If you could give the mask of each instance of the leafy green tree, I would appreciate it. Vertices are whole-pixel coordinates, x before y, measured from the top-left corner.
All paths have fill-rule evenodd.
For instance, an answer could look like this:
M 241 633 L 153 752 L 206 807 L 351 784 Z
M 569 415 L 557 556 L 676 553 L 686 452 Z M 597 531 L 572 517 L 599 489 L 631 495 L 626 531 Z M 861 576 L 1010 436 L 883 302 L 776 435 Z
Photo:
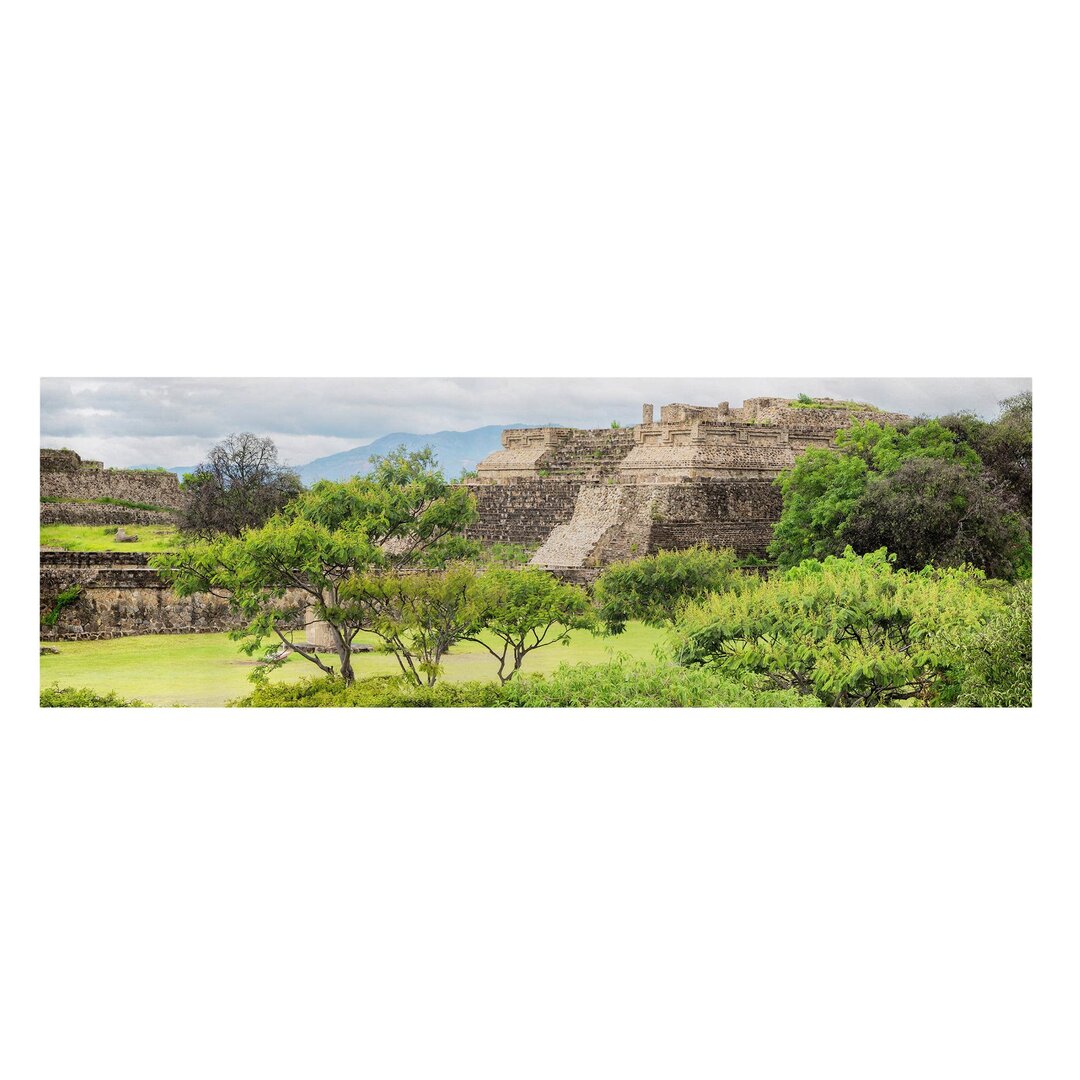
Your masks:
M 1002 606 L 979 571 L 968 569 L 925 569 L 916 573 L 894 569 L 885 550 L 857 557 L 849 548 L 843 556 L 809 561 L 767 579 L 751 579 L 739 590 L 713 594 L 683 610 L 674 629 L 676 662 L 686 665 L 708 665 L 729 676 L 750 673 L 766 677 L 774 687 L 813 695 L 828 706 L 876 706 L 911 700 L 928 705 L 949 669 L 951 652 L 941 637 L 943 631 L 978 626 Z
M 917 568 L 927 565 L 956 566 L 968 563 L 994 577 L 1011 578 L 1030 561 L 1030 548 L 1023 519 L 1013 508 L 1014 504 L 982 470 L 976 471 L 952 461 L 930 458 L 909 458 L 894 473 L 873 475 L 843 526 L 842 535 L 858 551 L 870 551 L 887 546 L 901 567 Z
M 579 587 L 561 582 L 546 571 L 535 568 L 513 569 L 493 566 L 478 578 L 478 617 L 472 633 L 466 638 L 483 646 L 498 662 L 499 683 L 507 683 L 520 668 L 526 655 L 537 649 L 557 644 L 568 645 L 571 630 L 592 627 L 594 619 L 587 594 Z
M 452 645 L 466 637 L 483 618 L 476 569 L 464 564 L 457 564 L 444 570 L 402 574 L 399 570 L 369 572 L 353 575 L 340 589 L 342 605 L 356 622 L 381 639 L 385 650 L 395 656 L 405 678 L 416 685 L 434 685 L 441 671 L 442 659 Z
M 663 626 L 674 622 L 681 606 L 693 599 L 736 585 L 742 576 L 735 553 L 730 550 L 698 546 L 678 551 L 664 551 L 632 561 L 614 563 L 604 570 L 594 585 L 594 596 L 600 620 L 608 634 L 620 634 L 628 621 L 638 620 L 652 626 Z
M 408 453 L 403 447 L 381 459 L 373 457 L 374 469 L 365 477 L 338 483 L 324 480 L 296 498 L 263 525 L 237 536 L 220 536 L 187 544 L 176 553 L 157 557 L 152 563 L 180 596 L 208 593 L 225 597 L 249 622 L 240 634 L 246 653 L 263 658 L 254 675 L 260 677 L 295 652 L 328 675 L 336 671 L 308 646 L 294 644 L 286 634 L 298 622 L 320 621 L 327 624 L 338 660 L 337 674 L 349 685 L 353 681 L 352 644 L 362 628 L 362 613 L 348 603 L 343 588 L 355 575 L 374 570 L 394 570 L 438 561 L 440 551 L 454 551 L 456 534 L 475 519 L 475 502 L 464 488 L 448 485 L 435 465 L 431 450 Z M 266 639 L 276 643 L 268 649 Z
M 1016 509 L 1030 524 L 1032 500 L 1032 394 L 1028 392 L 1001 401 L 998 418 L 988 423 L 968 412 L 941 418 L 941 423 L 977 453 L 992 478 L 1014 498 Z
M 782 569 L 792 568 L 807 558 L 818 559 L 840 554 L 848 545 L 863 554 L 884 545 L 898 556 L 900 566 L 916 569 L 926 564 L 925 553 L 951 566 L 969 562 L 992 573 L 1011 572 L 1024 561 L 1025 531 L 1007 494 L 985 480 L 979 454 L 946 425 L 933 420 L 897 428 L 870 421 L 858 423 L 838 433 L 835 449 L 812 449 L 799 456 L 793 467 L 777 478 L 784 502 L 769 550 Z M 937 494 L 919 490 L 919 482 L 926 482 Z

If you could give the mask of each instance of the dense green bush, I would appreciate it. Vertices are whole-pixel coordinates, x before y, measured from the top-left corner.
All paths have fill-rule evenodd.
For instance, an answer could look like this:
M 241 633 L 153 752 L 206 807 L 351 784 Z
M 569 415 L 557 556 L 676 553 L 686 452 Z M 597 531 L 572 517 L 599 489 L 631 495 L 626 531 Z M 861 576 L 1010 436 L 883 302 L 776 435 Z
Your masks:
M 259 685 L 246 697 L 229 702 L 230 707 L 414 707 L 479 707 L 497 705 L 499 689 L 498 684 L 477 682 L 461 683 L 437 683 L 433 686 L 421 686 L 400 676 L 379 676 L 358 680 L 348 687 L 341 679 L 326 677 L 302 680 L 296 683 Z
M 509 707 L 805 707 L 818 705 L 817 700 L 795 692 L 761 689 L 754 679 L 727 678 L 704 668 L 681 668 L 673 664 L 617 659 L 604 664 L 563 664 L 548 676 L 531 675 L 503 687 L 499 704 Z
M 628 621 L 639 620 L 651 626 L 663 626 L 674 621 L 680 608 L 691 600 L 732 587 L 743 575 L 734 551 L 699 546 L 679 551 L 665 551 L 635 560 L 615 563 L 606 568 L 594 585 L 594 595 L 599 618 L 609 634 L 620 634 Z
M 295 683 L 260 686 L 246 697 L 229 703 L 238 707 L 499 707 L 503 708 L 596 707 L 805 707 L 818 705 L 816 699 L 790 691 L 764 690 L 753 678 L 731 679 L 705 669 L 688 669 L 669 664 L 652 665 L 620 658 L 601 665 L 563 664 L 552 674 L 526 676 L 502 685 L 487 682 L 439 683 L 432 687 L 412 685 L 400 677 L 380 677 L 358 680 L 349 688 L 340 680 L 324 678 Z
M 937 696 L 936 704 L 972 707 L 1030 707 L 1032 703 L 1032 624 L 1031 581 L 1023 581 L 1011 587 L 1002 594 L 1003 606 L 979 626 L 959 628 L 955 633 L 946 632 L 944 638 L 951 653 L 950 671 Z
M 765 677 L 776 687 L 812 694 L 829 706 L 874 706 L 905 702 L 932 704 L 954 664 L 955 649 L 945 635 L 975 632 L 1005 605 L 981 572 L 968 568 L 895 570 L 885 549 L 858 557 L 849 548 L 843 557 L 805 561 L 796 568 L 765 579 L 749 579 L 740 590 L 713 595 L 684 609 L 674 629 L 675 657 L 681 664 L 710 666 L 729 678 L 746 672 Z
M 102 693 L 86 688 L 61 687 L 55 684 L 50 687 L 40 689 L 39 707 L 146 707 L 144 701 L 123 699 L 113 692 Z

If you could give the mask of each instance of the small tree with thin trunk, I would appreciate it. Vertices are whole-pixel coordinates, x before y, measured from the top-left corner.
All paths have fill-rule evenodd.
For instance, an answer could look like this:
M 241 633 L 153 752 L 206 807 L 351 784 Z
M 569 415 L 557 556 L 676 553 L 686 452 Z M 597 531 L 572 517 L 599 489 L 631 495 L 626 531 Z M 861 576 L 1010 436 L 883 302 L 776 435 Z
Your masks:
M 474 632 L 464 638 L 482 645 L 499 663 L 497 674 L 501 683 L 507 683 L 520 668 L 526 655 L 537 649 L 557 644 L 568 645 L 571 630 L 592 627 L 594 618 L 587 594 L 579 587 L 561 582 L 546 571 L 535 568 L 514 569 L 493 567 L 478 578 L 478 619 Z

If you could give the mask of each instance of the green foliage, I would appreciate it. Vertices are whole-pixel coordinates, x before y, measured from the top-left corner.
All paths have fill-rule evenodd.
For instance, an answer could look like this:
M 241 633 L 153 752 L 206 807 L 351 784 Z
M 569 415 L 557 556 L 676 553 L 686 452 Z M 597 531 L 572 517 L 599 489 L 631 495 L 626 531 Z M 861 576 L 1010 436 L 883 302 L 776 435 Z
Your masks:
M 991 576 L 1010 579 L 1030 566 L 1030 543 L 1023 518 L 1009 506 L 984 470 L 975 471 L 954 461 L 919 457 L 906 459 L 893 473 L 872 475 L 841 532 L 857 551 L 870 551 L 886 545 L 902 567 L 916 568 L 931 564 L 940 566 L 975 565 Z
M 621 429 L 621 424 L 616 420 L 612 420 L 610 426 L 613 429 Z
M 76 602 L 82 591 L 82 585 L 75 584 L 60 591 L 55 599 L 53 607 L 41 620 L 43 625 L 51 627 L 57 624 L 63 611 L 69 606 Z
M 869 404 L 846 400 L 819 402 L 804 394 L 800 394 L 796 400 L 789 403 L 790 408 L 802 408 L 822 410 L 829 409 L 842 409 L 854 411 L 880 411 L 877 407 Z
M 594 586 L 594 596 L 600 620 L 608 634 L 620 634 L 629 620 L 639 620 L 653 626 L 662 626 L 674 622 L 681 606 L 708 593 L 732 587 L 742 575 L 734 551 L 700 546 L 680 551 L 665 551 L 633 561 L 614 563 L 601 574 Z
M 563 664 L 550 676 L 529 675 L 503 687 L 499 701 L 502 706 L 538 708 L 563 707 L 793 707 L 818 706 L 815 699 L 790 691 L 759 688 L 752 679 L 726 678 L 711 670 L 683 668 L 670 664 L 656 664 L 619 658 L 602 665 Z
M 384 650 L 394 655 L 406 679 L 417 685 L 433 685 L 440 673 L 442 659 L 451 646 L 482 624 L 484 616 L 476 571 L 470 566 L 457 564 L 443 571 L 403 574 L 395 570 L 368 572 L 351 576 L 340 588 L 340 601 L 351 625 L 367 629 L 382 641 Z
M 54 683 L 51 687 L 40 689 L 39 704 L 42 708 L 86 707 L 145 707 L 144 703 L 134 699 L 126 700 L 112 692 L 101 693 L 85 688 L 61 687 Z
M 999 416 L 992 422 L 985 422 L 969 413 L 957 414 L 941 418 L 941 423 L 978 454 L 991 477 L 1013 497 L 1017 512 L 1030 524 L 1032 500 L 1032 394 L 1028 392 L 1001 402 Z
M 440 683 L 432 686 L 418 685 L 413 681 L 400 676 L 379 676 L 358 680 L 347 686 L 340 680 L 323 677 L 292 683 L 258 685 L 249 695 L 228 703 L 230 707 L 304 707 L 313 708 L 336 707 L 398 708 L 484 707 L 498 704 L 499 688 L 497 684 L 484 682 Z
M 725 679 L 706 669 L 687 669 L 668 664 L 658 666 L 621 657 L 602 664 L 562 664 L 549 676 L 530 675 L 504 684 L 476 682 L 419 686 L 401 677 L 381 677 L 359 680 L 347 688 L 341 681 L 323 678 L 296 683 L 260 686 L 244 697 L 229 703 L 235 707 L 363 707 L 376 708 L 479 707 L 520 708 L 585 707 L 816 707 L 816 699 L 790 691 L 763 689 L 751 680 Z
M 894 569 L 885 550 L 857 557 L 849 548 L 842 557 L 805 561 L 797 567 L 767 579 L 747 578 L 740 589 L 710 596 L 684 609 L 674 630 L 675 658 L 680 664 L 712 666 L 729 677 L 749 672 L 767 678 L 774 686 L 816 696 L 824 704 L 832 706 L 873 706 L 908 701 L 929 704 L 951 667 L 951 650 L 941 635 L 978 627 L 1002 606 L 980 571 L 968 569 L 925 569 L 917 573 Z
M 1011 572 L 1021 559 L 1023 531 L 1012 519 L 1001 529 L 994 522 L 1008 514 L 1011 506 L 997 498 L 993 489 L 979 480 L 981 464 L 978 454 L 945 425 L 932 420 L 902 428 L 883 426 L 874 421 L 859 422 L 838 433 L 835 450 L 810 449 L 776 480 L 783 496 L 783 509 L 768 550 L 782 568 L 790 568 L 809 558 L 818 559 L 839 554 L 849 545 L 864 553 L 886 545 L 902 566 L 917 570 L 929 559 L 948 565 L 971 563 L 992 572 Z M 949 494 L 936 502 L 932 519 L 927 513 L 928 486 L 919 487 L 931 475 Z M 972 527 L 976 517 L 986 527 Z
M 297 497 L 260 527 L 246 530 L 238 537 L 223 535 L 190 543 L 173 555 L 153 559 L 152 564 L 181 597 L 208 592 L 228 597 L 233 607 L 250 621 L 242 633 L 247 654 L 262 658 L 252 678 L 262 677 L 294 649 L 282 630 L 307 607 L 314 618 L 327 624 L 335 645 L 342 679 L 353 681 L 351 645 L 365 618 L 354 596 L 347 601 L 342 588 L 357 575 L 437 563 L 459 552 L 458 531 L 475 519 L 475 502 L 465 487 L 447 485 L 428 448 L 411 454 L 401 448 L 382 458 L 374 458 L 370 474 L 343 482 L 322 481 Z M 335 673 L 315 652 L 300 654 L 326 674 Z M 267 638 L 274 642 L 275 653 L 264 644 Z
M 1032 607 L 1031 584 L 1029 579 L 1009 587 L 1001 596 L 1002 604 L 985 622 L 977 625 L 965 625 L 943 632 L 944 645 L 950 652 L 950 672 L 937 696 L 936 704 L 972 707 L 1030 707 L 1032 703 Z
M 477 580 L 477 619 L 467 639 L 482 645 L 499 663 L 497 674 L 501 682 L 508 682 L 520 668 L 525 656 L 537 649 L 556 644 L 569 645 L 571 630 L 590 628 L 594 620 L 587 593 L 579 587 L 559 582 L 551 573 L 535 568 L 513 569 L 492 567 Z M 492 637 L 497 640 L 493 646 L 487 639 Z

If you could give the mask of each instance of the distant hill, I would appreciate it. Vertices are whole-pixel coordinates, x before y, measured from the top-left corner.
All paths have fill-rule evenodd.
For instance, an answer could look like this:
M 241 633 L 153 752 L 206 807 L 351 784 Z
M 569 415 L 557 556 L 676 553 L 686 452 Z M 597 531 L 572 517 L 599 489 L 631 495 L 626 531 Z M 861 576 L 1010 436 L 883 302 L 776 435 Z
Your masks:
M 341 480 L 357 475 L 365 475 L 370 469 L 369 458 L 373 455 L 383 455 L 403 444 L 411 452 L 428 446 L 432 448 L 445 476 L 449 479 L 455 479 L 465 470 L 472 470 L 487 455 L 501 448 L 501 432 L 507 428 L 520 428 L 530 426 L 523 424 L 499 424 L 462 432 L 445 431 L 432 434 L 394 433 L 383 436 L 366 445 L 316 459 L 304 465 L 294 467 L 304 484 L 309 486 L 320 479 Z

